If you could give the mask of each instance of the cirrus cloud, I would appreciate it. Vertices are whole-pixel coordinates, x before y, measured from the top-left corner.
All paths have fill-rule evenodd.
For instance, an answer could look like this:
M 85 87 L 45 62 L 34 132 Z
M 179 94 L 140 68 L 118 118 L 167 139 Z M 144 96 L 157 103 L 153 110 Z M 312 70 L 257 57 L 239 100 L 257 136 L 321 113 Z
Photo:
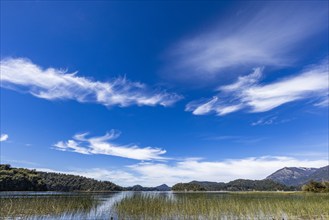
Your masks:
M 250 68 L 254 66 L 272 66 L 281 67 L 290 65 L 299 59 L 298 48 L 303 47 L 302 43 L 308 41 L 321 34 L 327 38 L 323 38 L 327 43 L 328 33 L 328 4 L 320 1 L 295 1 L 271 2 L 266 1 L 247 4 L 240 8 L 232 9 L 229 19 L 221 18 L 216 25 L 184 39 L 176 44 L 169 52 L 167 66 L 163 72 L 170 78 L 186 80 L 197 80 L 197 82 L 204 80 L 211 80 L 217 75 L 227 74 L 227 69 L 234 68 Z
M 205 100 L 193 101 L 187 104 L 186 111 L 190 111 L 195 115 L 203 115 L 211 113 L 215 113 L 218 115 L 224 115 L 244 109 L 246 109 L 250 112 L 265 112 L 287 103 L 304 99 L 326 100 L 328 97 L 328 82 L 329 78 L 328 73 L 328 62 L 326 62 L 307 69 L 298 74 L 285 78 L 266 84 L 262 84 L 260 81 L 263 74 L 263 68 L 255 68 L 251 74 L 239 77 L 236 82 L 225 86 L 221 86 L 217 89 L 219 93 L 211 98 Z M 322 105 L 316 103 L 315 106 L 324 106 L 325 101 L 321 101 Z
M 159 148 L 147 147 L 142 148 L 136 145 L 121 145 L 111 142 L 115 139 L 119 137 L 120 133 L 114 130 L 109 131 L 104 136 L 96 137 L 87 137 L 88 133 L 77 134 L 73 136 L 73 138 L 67 141 L 60 141 L 54 145 L 54 149 L 62 151 L 69 151 L 78 153 L 83 154 L 99 154 L 115 156 L 133 159 L 138 160 L 164 160 L 168 158 L 160 156 L 166 153 L 166 151 Z
M 124 77 L 118 78 L 110 82 L 104 82 L 96 81 L 83 77 L 77 75 L 77 72 L 69 73 L 60 69 L 50 68 L 44 69 L 27 59 L 19 58 L 9 58 L 1 60 L 0 64 L 1 74 L 1 87 L 22 92 L 27 92 L 36 97 L 49 100 L 74 100 L 83 103 L 97 103 L 108 107 L 115 106 L 125 107 L 130 105 L 147 106 L 154 106 L 158 105 L 165 106 L 170 106 L 182 98 L 182 96 L 164 91 L 156 91 L 149 88 L 144 84 L 137 82 L 131 82 Z

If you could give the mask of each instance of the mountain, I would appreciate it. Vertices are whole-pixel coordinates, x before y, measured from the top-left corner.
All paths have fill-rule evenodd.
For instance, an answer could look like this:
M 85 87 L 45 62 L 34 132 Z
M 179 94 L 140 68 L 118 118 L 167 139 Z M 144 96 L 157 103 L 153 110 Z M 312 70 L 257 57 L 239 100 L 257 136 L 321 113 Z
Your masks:
M 150 191 L 152 190 L 147 190 L 146 187 L 144 187 L 140 185 L 133 185 L 135 186 L 125 187 L 124 190 L 127 191 Z
M 329 165 L 318 169 L 314 172 L 308 176 L 308 181 L 306 182 L 309 182 L 311 180 L 322 182 L 323 181 L 329 181 Z
M 163 184 L 162 185 L 155 187 L 156 191 L 171 191 L 171 187 L 167 186 L 169 185 Z
M 288 186 L 300 186 L 312 180 L 319 181 L 328 181 L 329 179 L 329 166 L 324 166 L 326 167 L 319 168 L 315 168 L 293 167 L 285 167 L 275 172 L 267 177 L 266 178 L 282 184 L 284 184 Z
M 125 187 L 124 190 L 129 191 L 170 191 L 171 189 L 170 187 L 165 184 L 162 184 L 162 185 L 154 187 L 144 187 L 140 185 L 136 185 L 128 187 Z

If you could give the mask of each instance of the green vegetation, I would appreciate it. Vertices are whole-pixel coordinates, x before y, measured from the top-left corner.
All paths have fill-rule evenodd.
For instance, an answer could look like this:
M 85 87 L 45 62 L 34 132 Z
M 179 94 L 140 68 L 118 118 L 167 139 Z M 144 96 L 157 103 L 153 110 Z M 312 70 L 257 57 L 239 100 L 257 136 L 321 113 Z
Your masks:
M 136 194 L 130 197 L 128 196 L 116 203 L 115 208 L 120 219 L 218 219 L 222 218 L 227 219 L 329 219 L 329 194 L 319 194 L 319 195 L 304 193 L 260 193 L 250 192 L 248 193 L 178 193 L 169 196 L 161 196 L 153 194 Z
M 294 187 L 288 187 L 282 184 L 273 181 L 268 179 L 262 180 L 253 180 L 240 179 L 229 182 L 225 186 L 225 190 L 230 191 L 279 191 L 291 191 L 295 189 Z
M 179 184 L 175 184 L 172 188 L 173 191 L 206 191 L 206 189 L 202 186 L 200 184 L 192 183 L 177 183 Z
M 193 181 L 189 183 L 179 183 L 173 186 L 172 189 L 174 191 L 291 191 L 295 190 L 295 187 L 289 187 L 279 183 L 273 181 L 268 179 L 262 180 L 252 180 L 238 179 L 225 184 L 226 183 L 207 182 L 203 182 Z
M 329 193 L 320 193 L 320 194 L 301 192 L 236 192 L 224 193 L 190 192 L 170 193 L 146 192 L 90 193 L 63 193 L 49 194 L 49 192 L 39 193 L 2 192 L 0 195 L 1 204 L 0 209 L 0 219 L 111 219 L 112 216 L 116 219 L 230 219 L 308 219 L 329 219 Z
M 31 170 L 20 168 L 11 168 L 10 165 L 0 165 L 0 191 L 43 191 L 47 190 L 46 184 L 35 170 Z
M 302 191 L 308 192 L 321 193 L 329 193 L 329 183 L 328 181 L 318 182 L 314 181 L 310 181 L 310 182 L 302 186 Z
M 121 191 L 123 188 L 111 182 L 107 181 L 98 181 L 93 179 L 80 176 L 64 174 L 47 172 L 38 172 L 34 170 L 25 169 L 21 168 L 13 168 L 8 165 L 0 165 L 0 191 Z
M 47 195 L 48 196 L 33 196 L 11 197 L 7 197 L 1 198 L 0 215 L 1 219 L 15 218 L 20 219 L 31 218 L 34 216 L 60 216 L 64 215 L 68 216 L 76 214 L 80 215 L 89 213 L 92 208 L 96 207 L 98 203 L 90 196 L 79 197 L 71 196 L 55 195 L 51 196 Z
M 67 191 L 65 192 L 74 191 L 121 191 L 122 189 L 121 187 L 111 182 L 107 181 L 98 181 L 93 179 L 80 176 L 57 173 L 39 172 L 38 173 L 42 179 L 45 183 L 49 191 Z
M 189 183 L 192 183 L 200 185 L 206 189 L 206 191 L 223 191 L 223 188 L 224 190 L 226 184 L 223 182 L 218 182 L 202 181 L 193 181 Z

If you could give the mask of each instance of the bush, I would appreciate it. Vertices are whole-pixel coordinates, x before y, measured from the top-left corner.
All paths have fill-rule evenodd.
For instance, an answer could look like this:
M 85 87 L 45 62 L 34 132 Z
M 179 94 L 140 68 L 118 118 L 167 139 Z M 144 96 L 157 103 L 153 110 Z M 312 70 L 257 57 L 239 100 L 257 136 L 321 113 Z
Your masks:
M 323 193 L 329 193 L 329 183 L 328 181 L 318 182 L 312 180 L 308 183 L 302 186 L 302 191 L 308 192 Z

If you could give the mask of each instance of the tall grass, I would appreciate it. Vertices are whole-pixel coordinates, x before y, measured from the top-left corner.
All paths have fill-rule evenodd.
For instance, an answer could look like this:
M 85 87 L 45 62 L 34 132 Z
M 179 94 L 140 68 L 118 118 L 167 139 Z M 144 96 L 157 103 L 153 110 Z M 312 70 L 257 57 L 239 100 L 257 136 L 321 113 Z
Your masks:
M 200 193 L 183 193 L 181 194 L 174 194 L 170 197 L 151 194 L 136 194 L 130 197 L 127 197 L 116 203 L 115 208 L 120 219 L 281 219 L 329 219 L 329 194 L 274 193 L 232 193 L 222 194 Z
M 55 195 L 49 196 L 42 196 L 33 196 L 7 197 L 1 198 L 0 215 L 0 219 L 7 218 L 17 218 L 21 219 L 37 217 L 43 217 L 56 216 L 58 217 L 63 215 L 67 216 L 77 214 L 87 214 L 93 208 L 97 207 L 97 201 L 92 198 L 93 197 L 87 196 L 80 197 L 72 196 Z
M 168 193 L 142 192 L 138 193 L 128 192 L 124 192 L 116 194 L 93 194 L 85 193 L 50 195 L 34 195 L 22 194 L 14 196 L 0 196 L 0 219 L 111 219 L 112 216 L 116 219 L 214 219 L 274 219 L 278 220 L 287 219 L 329 219 L 329 194 L 299 193 L 263 193 L 259 192 L 243 193 Z

